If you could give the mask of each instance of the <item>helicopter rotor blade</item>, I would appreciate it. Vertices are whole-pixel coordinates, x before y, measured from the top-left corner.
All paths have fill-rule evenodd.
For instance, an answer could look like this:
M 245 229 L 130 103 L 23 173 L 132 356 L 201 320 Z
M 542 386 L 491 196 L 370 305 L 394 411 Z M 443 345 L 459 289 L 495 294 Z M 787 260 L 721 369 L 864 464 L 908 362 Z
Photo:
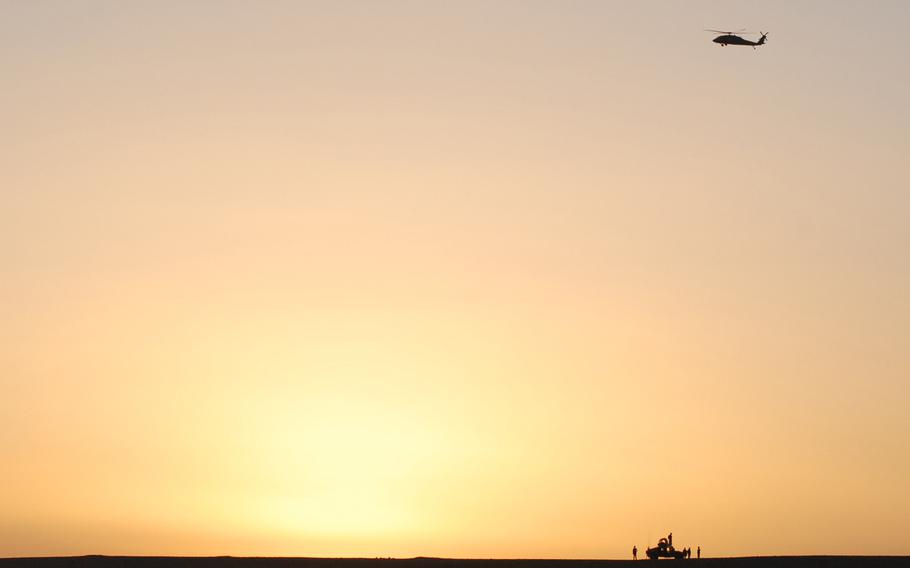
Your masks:
M 749 32 L 744 28 L 742 29 L 733 31 L 723 30 L 705 29 L 704 31 L 715 33 L 730 35 L 742 35 L 755 34 L 755 32 Z

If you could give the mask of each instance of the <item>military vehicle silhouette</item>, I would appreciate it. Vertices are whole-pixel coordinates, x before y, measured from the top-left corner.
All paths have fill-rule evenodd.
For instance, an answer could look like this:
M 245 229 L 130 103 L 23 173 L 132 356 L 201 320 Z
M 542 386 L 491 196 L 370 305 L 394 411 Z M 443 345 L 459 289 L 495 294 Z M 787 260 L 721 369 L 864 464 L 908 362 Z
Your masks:
M 675 549 L 667 538 L 661 538 L 656 547 L 648 548 L 646 552 L 647 557 L 652 560 L 657 560 L 661 558 L 684 559 L 685 555 L 684 551 Z

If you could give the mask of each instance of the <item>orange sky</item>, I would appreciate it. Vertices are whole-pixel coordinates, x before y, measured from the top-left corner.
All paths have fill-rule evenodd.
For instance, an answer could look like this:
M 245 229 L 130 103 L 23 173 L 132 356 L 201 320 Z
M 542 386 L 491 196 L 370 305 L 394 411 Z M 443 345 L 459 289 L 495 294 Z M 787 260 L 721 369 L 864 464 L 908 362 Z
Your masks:
M 196 1 L 188 2 L 0 2 L 0 148 L 0 555 L 125 554 L 622 558 L 673 530 L 678 545 L 702 546 L 708 555 L 797 554 L 908 554 L 910 297 L 907 45 L 904 2 L 518 2 Z M 716 46 L 702 29 L 745 27 L 772 32 L 760 50 Z

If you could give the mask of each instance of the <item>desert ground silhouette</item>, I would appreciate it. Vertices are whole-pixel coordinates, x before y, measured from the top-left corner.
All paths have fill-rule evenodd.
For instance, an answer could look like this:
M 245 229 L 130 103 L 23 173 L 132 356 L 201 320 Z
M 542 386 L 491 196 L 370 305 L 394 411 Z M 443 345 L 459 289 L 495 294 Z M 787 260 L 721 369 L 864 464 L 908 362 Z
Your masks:
M 94 555 L 73 557 L 12 558 L 0 559 L 0 568 L 257 568 L 619 568 L 625 566 L 637 566 L 645 568 L 656 563 L 677 562 L 672 560 L 567 560 L 545 559 L 454 559 L 421 557 L 408 559 L 386 558 L 303 558 L 280 557 L 276 558 L 254 557 L 169 557 L 107 556 Z M 706 558 L 686 562 L 706 563 L 706 568 L 787 568 L 806 567 L 829 568 L 870 568 L 904 566 L 910 565 L 910 557 L 904 556 L 767 556 L 759 557 Z

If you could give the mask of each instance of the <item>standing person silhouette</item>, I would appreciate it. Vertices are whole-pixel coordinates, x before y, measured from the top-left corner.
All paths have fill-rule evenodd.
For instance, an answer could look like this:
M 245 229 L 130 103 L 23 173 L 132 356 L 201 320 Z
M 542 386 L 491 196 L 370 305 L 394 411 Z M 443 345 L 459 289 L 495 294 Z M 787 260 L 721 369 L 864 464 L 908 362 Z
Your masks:
M 632 552 L 633 556 L 633 560 L 637 560 L 637 546 L 633 546 Z
M 672 546 L 673 539 L 672 538 L 672 531 L 668 536 L 668 545 L 671 546 Z
M 697 558 L 700 559 L 701 555 L 701 549 L 699 545 L 697 548 Z

